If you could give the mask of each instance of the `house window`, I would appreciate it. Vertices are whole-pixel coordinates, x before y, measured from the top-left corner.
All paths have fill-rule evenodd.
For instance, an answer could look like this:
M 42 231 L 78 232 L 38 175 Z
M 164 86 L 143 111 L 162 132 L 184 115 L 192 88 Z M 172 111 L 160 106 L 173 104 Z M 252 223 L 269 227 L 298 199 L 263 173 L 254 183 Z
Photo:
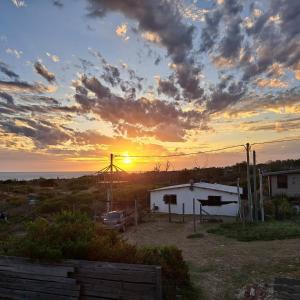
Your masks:
M 205 205 L 212 206 L 220 206 L 222 205 L 221 200 L 221 196 L 208 196 L 207 204 Z
M 288 176 L 286 175 L 277 175 L 277 188 L 283 189 L 287 189 L 288 187 Z
M 173 194 L 166 194 L 168 195 L 164 195 L 163 199 L 165 203 L 166 204 L 170 204 L 177 205 L 177 195 Z

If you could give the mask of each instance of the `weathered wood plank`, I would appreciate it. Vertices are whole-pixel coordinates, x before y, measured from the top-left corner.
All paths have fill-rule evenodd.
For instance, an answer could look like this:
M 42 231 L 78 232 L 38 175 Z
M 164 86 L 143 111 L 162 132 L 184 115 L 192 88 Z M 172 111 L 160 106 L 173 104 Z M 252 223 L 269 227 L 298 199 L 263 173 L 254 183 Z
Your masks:
M 156 279 L 154 275 L 155 274 L 144 272 L 139 272 L 139 273 L 120 270 L 119 274 L 117 271 L 112 272 L 111 273 L 109 269 L 105 270 L 91 270 L 80 268 L 76 274 L 77 275 L 71 276 L 76 279 L 81 278 L 91 278 L 107 280 L 122 281 L 130 282 L 143 283 L 151 283 L 156 284 Z
M 38 272 L 45 275 L 62 276 L 66 277 L 69 273 L 74 272 L 74 266 L 65 266 L 64 264 L 58 263 L 47 263 L 36 260 L 37 261 L 33 261 L 29 259 L 17 257 L 1 256 L 0 257 L 0 269 L 6 270 L 10 267 L 14 268 L 18 270 L 21 268 L 23 268 L 27 270 L 31 268 L 33 268 Z
M 68 260 L 58 263 L 51 264 L 37 261 L 33 262 L 27 259 L 12 257 L 0 257 L 0 299 L 16 299 L 35 299 L 56 300 L 79 299 L 94 300 L 99 299 L 153 300 L 161 300 L 161 268 L 156 266 L 125 264 L 101 262 Z
M 78 291 L 80 290 L 80 286 L 78 284 L 74 283 L 68 283 L 52 282 L 40 280 L 25 279 L 21 278 L 6 276 L 5 275 L 0 277 L 0 284 L 7 284 L 11 283 L 15 285 L 25 286 L 25 289 L 29 288 L 34 287 L 49 289 L 53 288 L 54 289 L 60 289 L 64 292 L 71 291 Z
M 81 297 L 95 297 L 96 299 L 100 298 L 109 299 L 115 299 L 120 300 L 118 299 L 143 300 L 152 300 L 156 297 L 150 294 L 137 292 L 120 290 L 111 290 L 105 291 L 94 289 L 87 287 L 87 289 L 83 289 L 81 293 Z
M 0 299 L 23 300 L 71 300 L 75 300 L 79 298 L 75 297 L 71 297 L 65 296 L 54 295 L 43 293 L 27 291 L 17 290 L 13 290 L 5 288 L 0 287 Z
M 54 276 L 63 277 L 67 277 L 69 273 L 73 273 L 74 272 L 74 268 L 67 268 L 63 267 L 63 268 L 51 266 L 51 267 L 33 264 L 17 264 L 13 265 L 13 264 L 8 265 L 4 265 L 0 264 L 0 271 L 9 271 L 26 273 L 31 274 L 37 274 Z
M 66 260 L 62 263 L 65 265 L 68 265 L 80 267 L 95 268 L 108 268 L 122 270 L 142 271 L 155 272 L 155 265 L 149 265 L 131 264 L 119 263 L 103 262 L 95 261 L 75 260 Z
M 102 281 L 97 280 L 93 281 L 81 282 L 81 286 L 85 289 L 90 289 L 102 291 L 119 290 L 138 292 L 142 292 L 149 293 L 155 295 L 156 291 L 155 286 L 150 284 L 144 284 L 130 283 L 114 281 Z
M 0 278 L 3 276 L 8 276 L 12 278 L 22 278 L 26 279 L 39 280 L 52 282 L 56 282 L 72 284 L 76 284 L 76 279 L 72 278 L 57 276 L 46 275 L 36 274 L 32 274 L 19 272 L 5 271 L 0 271 Z
M 52 287 L 45 287 L 38 285 L 33 284 L 29 285 L 26 285 L 18 283 L 6 283 L 0 282 L 0 288 L 4 288 L 12 290 L 19 290 L 25 293 L 26 292 L 35 292 L 55 296 L 76 297 L 74 298 L 79 297 L 80 292 L 78 291 L 67 290 L 54 288 Z

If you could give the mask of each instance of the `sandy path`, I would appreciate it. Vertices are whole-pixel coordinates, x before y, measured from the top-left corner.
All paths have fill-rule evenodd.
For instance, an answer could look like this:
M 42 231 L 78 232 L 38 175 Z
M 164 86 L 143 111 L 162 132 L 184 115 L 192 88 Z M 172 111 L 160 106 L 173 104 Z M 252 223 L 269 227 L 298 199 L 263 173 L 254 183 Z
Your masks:
M 138 229 L 131 228 L 125 233 L 125 237 L 130 242 L 139 245 L 175 245 L 183 251 L 183 256 L 190 266 L 191 275 L 194 283 L 203 290 L 205 299 L 234 299 L 239 289 L 246 284 L 256 282 L 271 282 L 273 277 L 281 275 L 297 277 L 300 277 L 300 239 L 285 240 L 279 241 L 262 241 L 245 243 L 206 233 L 207 227 L 216 225 L 198 225 L 198 232 L 203 232 L 205 237 L 198 239 L 186 239 L 187 235 L 193 233 L 193 224 L 190 218 L 185 224 L 177 223 L 168 223 L 166 216 L 156 216 L 147 222 L 139 225 Z

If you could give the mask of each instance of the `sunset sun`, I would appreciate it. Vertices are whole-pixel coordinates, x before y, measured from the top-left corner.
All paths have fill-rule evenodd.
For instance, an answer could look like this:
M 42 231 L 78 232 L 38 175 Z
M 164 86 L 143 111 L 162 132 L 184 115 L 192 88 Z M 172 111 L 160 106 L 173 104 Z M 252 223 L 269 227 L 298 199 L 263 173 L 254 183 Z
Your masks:
M 128 153 L 126 153 L 124 154 L 123 163 L 127 165 L 132 164 L 132 160 L 128 155 Z

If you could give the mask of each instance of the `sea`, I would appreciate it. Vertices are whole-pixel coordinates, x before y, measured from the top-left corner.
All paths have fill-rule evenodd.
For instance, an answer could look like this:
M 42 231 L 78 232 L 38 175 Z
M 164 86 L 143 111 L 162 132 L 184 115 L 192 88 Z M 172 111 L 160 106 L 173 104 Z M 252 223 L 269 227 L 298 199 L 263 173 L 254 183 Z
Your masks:
M 83 172 L 0 172 L 0 181 L 9 180 L 9 179 L 14 180 L 29 180 L 42 178 L 49 179 L 58 179 L 56 178 L 65 179 L 76 178 L 87 175 L 92 175 L 96 173 L 91 171 L 90 171 L 87 171 Z

